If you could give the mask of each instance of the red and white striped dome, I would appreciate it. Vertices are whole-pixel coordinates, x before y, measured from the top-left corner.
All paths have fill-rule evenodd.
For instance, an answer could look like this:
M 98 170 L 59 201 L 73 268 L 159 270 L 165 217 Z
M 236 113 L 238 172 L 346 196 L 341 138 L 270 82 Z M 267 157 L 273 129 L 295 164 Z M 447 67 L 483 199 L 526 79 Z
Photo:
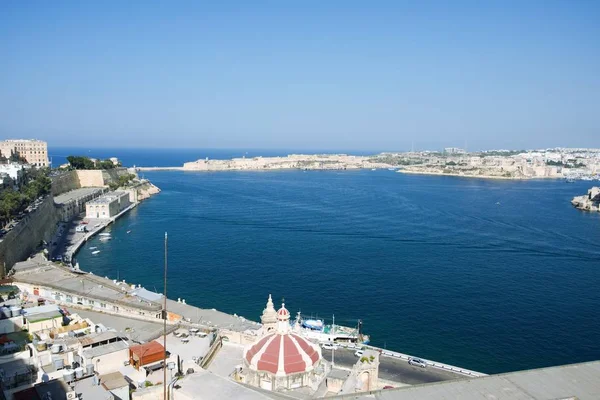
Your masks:
M 244 358 L 252 369 L 259 371 L 268 372 L 280 376 L 311 371 L 321 357 L 320 347 L 295 334 L 278 332 L 267 335 L 251 346 L 244 351 Z M 278 313 L 283 310 L 288 311 L 282 307 Z
M 290 314 L 288 310 L 286 309 L 284 304 L 283 303 L 281 307 L 277 312 L 277 316 L 278 320 L 282 320 L 283 321 L 285 320 L 289 320 L 290 316 Z

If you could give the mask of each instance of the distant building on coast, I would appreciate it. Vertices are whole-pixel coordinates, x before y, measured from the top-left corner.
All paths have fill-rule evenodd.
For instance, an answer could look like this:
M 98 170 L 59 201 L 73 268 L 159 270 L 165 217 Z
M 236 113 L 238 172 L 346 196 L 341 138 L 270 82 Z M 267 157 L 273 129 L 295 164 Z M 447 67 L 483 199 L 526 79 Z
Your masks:
M 12 155 L 17 155 L 25 159 L 27 163 L 39 167 L 45 167 L 49 166 L 49 163 L 47 147 L 47 142 L 34 139 L 18 139 L 14 140 L 9 140 L 0 141 L 0 153 L 5 157 L 9 159 Z
M 117 215 L 131 204 L 129 197 L 129 192 L 121 191 L 109 193 L 90 201 L 86 202 L 86 218 L 111 218 Z
M 444 148 L 444 153 L 447 154 L 451 155 L 456 154 L 465 154 L 467 153 L 466 150 L 459 148 L 451 147 L 447 147 L 449 148 Z

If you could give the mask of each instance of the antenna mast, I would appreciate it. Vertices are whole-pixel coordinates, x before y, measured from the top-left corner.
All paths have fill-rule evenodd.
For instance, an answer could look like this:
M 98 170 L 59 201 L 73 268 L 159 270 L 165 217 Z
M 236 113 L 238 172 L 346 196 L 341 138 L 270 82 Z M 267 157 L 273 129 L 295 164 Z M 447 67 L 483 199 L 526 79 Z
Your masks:
M 165 232 L 164 241 L 164 293 L 163 316 L 163 340 L 164 344 L 163 363 L 163 372 L 164 400 L 167 400 L 167 366 L 166 362 L 167 342 L 167 284 L 167 254 L 168 243 L 167 232 Z

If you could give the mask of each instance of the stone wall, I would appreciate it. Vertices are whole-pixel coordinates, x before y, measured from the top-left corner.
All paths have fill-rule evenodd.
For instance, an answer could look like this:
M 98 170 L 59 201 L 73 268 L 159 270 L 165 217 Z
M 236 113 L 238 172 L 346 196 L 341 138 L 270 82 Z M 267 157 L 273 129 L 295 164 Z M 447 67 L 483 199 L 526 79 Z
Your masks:
M 56 196 L 57 195 L 76 189 L 81 188 L 80 181 L 78 177 L 77 171 L 68 171 L 56 176 L 52 177 L 52 195 Z
M 36 210 L 28 214 L 9 232 L 5 235 L 0 243 L 0 261 L 2 268 L 3 277 L 9 269 L 16 263 L 25 259 L 40 246 L 42 240 L 50 241 L 61 217 L 60 209 L 54 205 L 53 196 L 47 196 Z
M 119 176 L 133 172 L 125 168 L 116 168 L 111 170 L 80 170 L 64 172 L 52 178 L 52 192 L 35 211 L 28 214 L 9 232 L 3 237 L 0 243 L 0 270 L 3 276 L 17 262 L 24 260 L 38 248 L 43 240 L 50 242 L 60 221 L 67 221 L 84 210 L 84 202 L 100 195 L 102 190 L 89 194 L 86 198 L 73 201 L 77 204 L 65 204 L 61 206 L 54 203 L 54 196 L 76 189 L 86 187 L 106 188 L 109 183 L 115 181 Z M 148 181 L 144 181 L 132 189 L 130 197 L 135 197 L 134 201 L 140 201 L 160 191 L 160 190 Z
M 77 170 L 76 173 L 79 179 L 81 187 L 100 187 L 105 186 L 104 176 L 102 170 Z
M 107 186 L 109 183 L 117 180 L 119 176 L 121 176 L 130 173 L 127 168 L 114 168 L 116 169 L 104 170 L 79 170 L 75 171 L 79 179 L 80 187 L 100 187 Z

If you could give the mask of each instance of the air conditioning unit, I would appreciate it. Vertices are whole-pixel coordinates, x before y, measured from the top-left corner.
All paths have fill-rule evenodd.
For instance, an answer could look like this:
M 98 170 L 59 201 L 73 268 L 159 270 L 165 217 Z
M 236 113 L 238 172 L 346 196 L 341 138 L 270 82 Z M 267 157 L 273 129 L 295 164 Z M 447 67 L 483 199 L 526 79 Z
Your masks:
M 77 395 L 75 391 L 71 391 L 67 393 L 66 394 L 66 399 L 69 400 L 77 400 Z

